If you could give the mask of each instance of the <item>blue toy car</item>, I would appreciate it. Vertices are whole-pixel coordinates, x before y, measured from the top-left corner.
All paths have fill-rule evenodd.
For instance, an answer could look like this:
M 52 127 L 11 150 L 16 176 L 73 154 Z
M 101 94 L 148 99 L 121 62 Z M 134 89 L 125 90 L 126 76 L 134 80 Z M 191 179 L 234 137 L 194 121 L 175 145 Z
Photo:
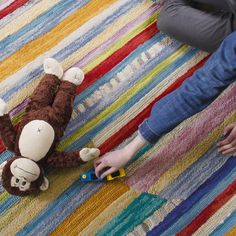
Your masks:
M 102 178 L 98 178 L 95 173 L 94 171 L 88 171 L 90 172 L 85 172 L 80 175 L 80 180 L 85 182 L 96 181 L 100 181 L 104 180 Z

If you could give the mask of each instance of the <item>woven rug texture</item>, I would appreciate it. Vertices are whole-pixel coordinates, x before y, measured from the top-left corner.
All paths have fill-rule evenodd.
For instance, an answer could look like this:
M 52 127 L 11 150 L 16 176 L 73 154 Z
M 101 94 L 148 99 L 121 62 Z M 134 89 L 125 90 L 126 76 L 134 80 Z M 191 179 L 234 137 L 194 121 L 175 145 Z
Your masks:
M 65 71 L 74 65 L 83 69 L 85 73 L 85 81 L 78 87 L 72 116 L 58 150 L 71 150 L 82 147 L 99 147 L 103 153 L 122 147 L 137 135 L 137 128 L 142 121 L 149 116 L 153 104 L 175 89 L 205 63 L 209 56 L 207 53 L 183 44 L 158 31 L 157 22 L 160 6 L 147 0 L 0 0 L 0 97 L 8 103 L 12 122 L 16 125 L 21 120 L 30 96 L 43 76 L 43 59 L 50 57 L 57 59 L 62 65 Z M 84 183 L 79 181 L 80 173 L 91 170 L 93 162 L 78 168 L 59 170 L 51 170 L 47 173 L 51 188 L 35 197 L 31 196 L 22 198 L 9 195 L 0 184 L 0 236 L 19 235 L 82 235 L 86 236 L 95 235 L 103 236 L 122 235 L 187 235 L 236 235 L 236 158 L 230 155 L 222 156 L 217 152 L 216 143 L 221 136 L 225 126 L 235 121 L 236 101 L 236 85 L 231 85 L 210 105 L 205 110 L 186 120 L 165 136 L 155 145 L 148 145 L 138 152 L 126 168 L 127 177 L 110 182 Z M 0 163 L 14 156 L 0 143 Z

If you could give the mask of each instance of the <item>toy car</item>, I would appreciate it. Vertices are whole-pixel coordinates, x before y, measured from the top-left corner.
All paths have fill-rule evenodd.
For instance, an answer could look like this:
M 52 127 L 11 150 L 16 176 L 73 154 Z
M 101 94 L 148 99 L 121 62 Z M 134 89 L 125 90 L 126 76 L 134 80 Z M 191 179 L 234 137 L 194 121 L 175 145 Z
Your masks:
M 90 172 L 85 172 L 80 175 L 80 180 L 85 182 L 98 181 L 103 181 L 103 180 L 102 178 L 98 178 L 95 173 L 94 171 L 88 171 Z
M 125 170 L 122 168 L 117 171 L 107 176 L 103 179 L 104 178 L 98 178 L 95 173 L 95 171 L 91 171 L 82 173 L 80 176 L 80 180 L 86 182 L 91 182 L 96 181 L 94 182 L 101 181 L 105 180 L 110 181 L 116 178 L 120 178 L 125 176 L 126 174 L 125 175 Z
M 108 181 L 110 181 L 116 178 L 120 178 L 125 176 L 126 174 L 125 175 L 125 170 L 122 168 L 117 171 L 111 174 L 106 177 Z

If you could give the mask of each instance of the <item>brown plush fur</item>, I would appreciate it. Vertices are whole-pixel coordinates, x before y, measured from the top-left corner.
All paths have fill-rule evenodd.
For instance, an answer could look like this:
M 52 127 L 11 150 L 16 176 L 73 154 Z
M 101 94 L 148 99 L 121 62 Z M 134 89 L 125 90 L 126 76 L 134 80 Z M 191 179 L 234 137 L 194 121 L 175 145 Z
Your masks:
M 76 85 L 73 84 L 67 81 L 62 81 L 53 75 L 46 74 L 34 92 L 26 109 L 26 113 L 23 119 L 20 123 L 17 132 L 13 127 L 8 114 L 0 117 L 0 133 L 7 148 L 15 153 L 19 157 L 21 156 L 18 144 L 21 132 L 25 125 L 34 120 L 44 120 L 52 126 L 55 132 L 55 139 L 50 149 L 45 157 L 37 163 L 40 167 L 41 171 L 40 177 L 32 183 L 32 187 L 27 192 L 22 192 L 10 186 L 10 180 L 12 176 L 10 169 L 10 163 L 18 157 L 10 159 L 4 168 L 2 177 L 3 185 L 8 192 L 12 194 L 21 196 L 30 194 L 34 192 L 37 192 L 39 187 L 42 182 L 43 170 L 42 166 L 48 164 L 58 168 L 79 166 L 78 165 L 84 163 L 79 156 L 79 150 L 68 152 L 55 152 L 55 151 L 60 139 L 63 135 L 72 113 L 73 105 L 76 92 Z M 29 143 L 29 145 L 34 145 L 33 143 Z

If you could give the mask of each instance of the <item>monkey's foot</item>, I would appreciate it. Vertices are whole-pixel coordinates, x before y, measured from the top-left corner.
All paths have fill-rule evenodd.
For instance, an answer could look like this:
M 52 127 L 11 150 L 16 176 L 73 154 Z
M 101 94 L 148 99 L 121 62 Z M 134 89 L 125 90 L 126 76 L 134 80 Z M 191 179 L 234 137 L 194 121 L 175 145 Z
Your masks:
M 67 71 L 65 73 L 63 77 L 63 80 L 68 81 L 78 86 L 80 84 L 81 84 L 84 78 L 84 74 L 82 70 L 80 68 L 76 67 L 73 67 L 71 68 Z
M 7 112 L 8 108 L 7 110 L 7 105 L 4 100 L 3 101 L 0 97 L 0 116 L 2 116 L 6 114 L 7 114 L 8 110 Z
M 98 157 L 99 157 L 100 153 L 100 150 L 96 148 L 83 148 L 80 152 L 80 158 L 85 162 L 91 161 L 92 160 Z
M 60 79 L 62 78 L 63 74 L 63 69 L 59 62 L 56 60 L 52 58 L 48 58 L 44 60 L 44 72 L 47 74 L 55 75 L 56 76 Z

